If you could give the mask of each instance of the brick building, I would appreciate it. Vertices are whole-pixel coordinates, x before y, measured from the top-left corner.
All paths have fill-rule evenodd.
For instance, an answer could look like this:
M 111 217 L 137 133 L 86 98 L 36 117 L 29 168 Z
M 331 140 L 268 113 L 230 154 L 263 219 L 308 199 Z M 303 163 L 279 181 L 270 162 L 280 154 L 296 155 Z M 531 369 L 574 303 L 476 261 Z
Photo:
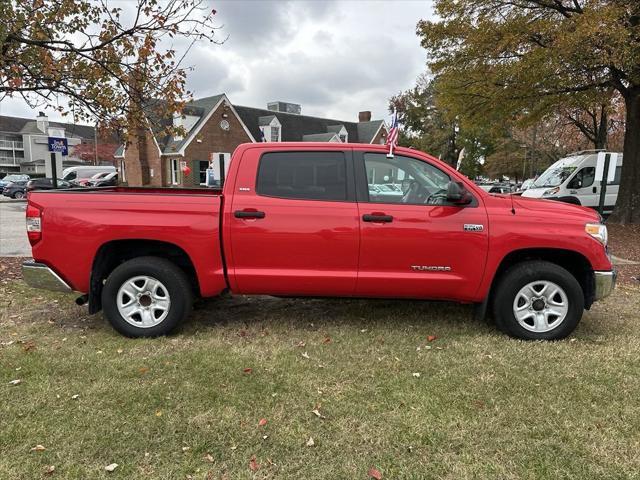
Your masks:
M 174 118 L 150 118 L 152 127 L 140 135 L 138 140 L 131 141 L 117 150 L 115 157 L 118 162 L 122 182 L 132 186 L 203 186 L 211 158 L 228 166 L 232 152 L 240 143 L 267 141 L 271 142 L 292 141 L 371 143 L 385 143 L 387 132 L 384 120 L 371 120 L 371 112 L 360 112 L 357 123 L 302 115 L 300 105 L 283 102 L 273 102 L 265 109 L 233 105 L 225 94 L 195 100 L 186 105 L 181 116 Z M 182 126 L 186 133 L 184 136 L 168 136 L 162 133 L 169 123 Z

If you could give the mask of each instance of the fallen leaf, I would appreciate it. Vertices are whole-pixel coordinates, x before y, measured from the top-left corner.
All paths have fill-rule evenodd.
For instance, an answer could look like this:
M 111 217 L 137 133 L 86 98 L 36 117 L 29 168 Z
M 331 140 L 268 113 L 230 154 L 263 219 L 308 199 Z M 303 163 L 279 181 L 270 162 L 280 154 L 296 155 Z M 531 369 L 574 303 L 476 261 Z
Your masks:
M 267 419 L 265 418 L 261 418 L 258 423 L 259 426 L 262 427 L 266 425 L 267 423 Z
M 376 480 L 382 480 L 382 475 L 380 471 L 373 467 L 371 467 L 368 472 L 368 476 L 371 478 L 373 478 Z
M 44 451 L 47 449 L 42 445 L 39 444 L 32 448 L 31 447 L 31 451 L 39 452 Z
M 361 328 L 360 333 L 366 333 L 367 331 L 367 329 L 362 329 Z
M 252 368 L 244 368 L 243 371 L 246 374 L 251 374 L 252 372 Z
M 189 451 L 190 449 L 191 448 L 187 446 L 183 446 L 182 448 L 182 452 L 185 453 Z
M 207 454 L 204 456 L 204 460 L 210 463 L 214 463 L 215 462 L 214 458 L 211 454 Z
M 140 374 L 144 375 L 145 374 L 149 371 L 149 368 L 147 367 L 142 367 L 138 369 Z
M 247 335 L 247 331 L 243 329 L 239 331 L 238 335 L 241 337 L 246 337 Z
M 54 465 L 50 465 L 46 467 L 45 466 L 44 473 L 46 475 L 52 475 L 55 471 L 55 467 Z
M 263 440 L 266 440 L 268 437 L 268 435 L 263 435 L 262 439 L 263 437 Z
M 9 382 L 9 384 L 13 386 L 16 386 L 22 383 L 22 380 L 20 379 L 16 379 Z
M 235 446 L 231 446 L 230 449 L 232 450 L 236 450 L 238 447 L 234 445 Z
M 155 413 L 156 416 L 158 417 L 162 416 L 162 412 L 161 410 L 157 410 Z
M 418 378 L 420 377 L 420 373 L 416 372 L 412 374 L 414 378 L 415 377 Z
M 437 339 L 438 337 L 434 335 L 431 335 L 427 336 L 427 341 L 430 342 L 431 342 Z
M 328 336 L 324 338 L 323 343 L 326 344 L 331 343 L 331 338 Z
M 302 358 L 303 357 L 307 359 L 311 358 L 310 357 L 307 352 L 303 352 L 302 354 Z
M 104 469 L 108 472 L 113 472 L 118 466 L 118 464 L 117 463 L 113 463 L 104 467 Z
M 297 347 L 301 347 L 302 348 L 306 346 L 306 343 L 304 341 L 300 341 L 297 345 Z
M 254 455 L 250 458 L 249 465 L 250 470 L 255 472 L 256 471 L 260 468 L 260 465 L 257 463 L 255 455 Z
M 326 417 L 320 413 L 318 409 L 314 409 L 313 411 L 312 409 L 312 413 L 314 413 L 318 418 L 325 419 Z
M 72 396 L 71 399 L 75 400 L 79 398 L 79 396 L 80 395 L 76 394 Z
M 117 349 L 117 353 L 119 354 L 123 353 L 123 349 Z
M 32 351 L 36 349 L 36 345 L 35 342 L 30 340 L 31 341 L 29 341 L 23 343 L 22 348 L 24 352 L 28 352 Z
M 306 443 L 306 446 L 311 447 L 315 445 L 314 439 L 311 437 L 310 436 Z

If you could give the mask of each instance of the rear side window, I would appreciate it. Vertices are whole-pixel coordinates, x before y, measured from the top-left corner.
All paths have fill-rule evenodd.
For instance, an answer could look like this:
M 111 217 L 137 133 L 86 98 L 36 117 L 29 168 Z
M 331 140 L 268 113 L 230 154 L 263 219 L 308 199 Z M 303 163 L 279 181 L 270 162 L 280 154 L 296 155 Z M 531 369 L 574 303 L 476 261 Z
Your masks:
M 285 198 L 316 200 L 347 201 L 346 159 L 343 152 L 273 152 L 266 153 L 261 157 L 259 165 L 256 192 L 261 195 Z

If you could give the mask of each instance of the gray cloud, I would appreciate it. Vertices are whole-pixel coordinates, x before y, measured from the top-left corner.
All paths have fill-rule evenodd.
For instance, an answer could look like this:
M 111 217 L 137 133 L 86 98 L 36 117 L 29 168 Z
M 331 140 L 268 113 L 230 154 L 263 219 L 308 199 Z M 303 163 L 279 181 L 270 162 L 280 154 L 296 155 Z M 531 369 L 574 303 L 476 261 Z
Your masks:
M 417 76 L 425 69 L 425 55 L 415 34 L 415 26 L 419 20 L 433 15 L 430 0 L 396 0 L 392 2 L 371 0 L 340 1 L 302 0 L 213 0 L 211 4 L 217 11 L 217 21 L 223 27 L 218 33 L 218 38 L 230 37 L 223 45 L 195 44 L 186 57 L 184 65 L 193 67 L 188 76 L 186 87 L 199 97 L 225 92 L 234 103 L 264 108 L 267 102 L 273 100 L 292 101 L 303 105 L 303 113 L 342 119 L 355 119 L 359 110 L 372 110 L 375 118 L 387 116 L 387 101 L 390 96 L 413 85 Z M 34 116 L 21 101 L 3 101 L 0 113 Z M 174 45 L 179 54 L 186 48 L 186 43 L 178 40 Z

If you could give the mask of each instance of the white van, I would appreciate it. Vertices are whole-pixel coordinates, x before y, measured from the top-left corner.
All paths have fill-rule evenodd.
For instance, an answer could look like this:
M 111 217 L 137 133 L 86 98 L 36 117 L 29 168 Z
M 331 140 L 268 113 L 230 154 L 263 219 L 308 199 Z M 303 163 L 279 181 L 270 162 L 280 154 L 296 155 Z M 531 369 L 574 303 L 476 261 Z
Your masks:
M 80 180 L 88 180 L 93 176 L 100 173 L 109 173 L 116 172 L 116 168 L 113 166 L 72 166 L 64 169 L 62 173 L 62 179 L 71 182 L 77 182 Z
M 616 166 L 614 178 L 607 182 L 603 214 L 608 215 L 613 211 L 618 193 L 622 167 L 622 153 L 594 151 L 581 151 L 561 159 L 550 166 L 534 183 L 531 187 L 522 193 L 523 197 L 551 199 L 598 209 L 602 185 L 602 174 L 598 173 L 600 178 L 596 178 L 596 173 L 599 155 L 601 158 L 610 153 L 610 162 L 616 161 Z

